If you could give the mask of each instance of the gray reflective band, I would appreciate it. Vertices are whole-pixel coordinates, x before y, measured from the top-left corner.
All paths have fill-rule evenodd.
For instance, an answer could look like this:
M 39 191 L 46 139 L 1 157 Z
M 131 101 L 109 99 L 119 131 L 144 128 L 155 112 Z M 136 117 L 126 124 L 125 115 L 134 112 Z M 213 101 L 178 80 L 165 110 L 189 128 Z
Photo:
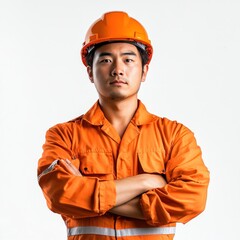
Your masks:
M 156 227 L 154 228 L 133 228 L 117 230 L 117 235 L 118 237 L 123 236 L 131 236 L 146 235 L 171 234 L 175 234 L 175 227 Z
M 38 182 L 40 178 L 44 175 L 52 171 L 57 163 L 58 163 L 59 160 L 58 159 L 54 161 L 53 161 L 50 166 L 41 173 L 38 177 Z
M 175 234 L 176 228 L 177 227 L 163 227 L 143 228 L 132 228 L 115 230 L 110 228 L 96 227 L 90 227 L 86 226 L 88 227 L 80 227 L 68 228 L 68 236 L 72 236 L 85 234 L 89 234 L 102 235 L 115 237 L 115 236 L 119 237 L 130 236 L 151 235 L 171 234 Z
M 90 227 L 86 226 L 88 227 L 80 227 L 68 228 L 68 236 L 72 236 L 86 234 L 93 234 L 102 235 L 111 236 L 115 236 L 115 231 L 114 229 L 98 227 Z

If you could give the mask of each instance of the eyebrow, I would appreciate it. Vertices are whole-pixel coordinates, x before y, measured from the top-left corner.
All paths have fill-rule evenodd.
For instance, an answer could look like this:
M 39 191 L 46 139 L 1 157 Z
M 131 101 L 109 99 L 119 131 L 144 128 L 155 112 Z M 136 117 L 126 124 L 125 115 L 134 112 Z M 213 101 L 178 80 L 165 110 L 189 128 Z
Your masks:
M 134 56 L 138 56 L 137 55 L 135 52 L 131 51 L 128 51 L 124 52 L 120 55 L 123 56 L 130 55 Z M 109 52 L 101 52 L 99 55 L 99 57 L 110 56 L 114 55 L 113 54 Z

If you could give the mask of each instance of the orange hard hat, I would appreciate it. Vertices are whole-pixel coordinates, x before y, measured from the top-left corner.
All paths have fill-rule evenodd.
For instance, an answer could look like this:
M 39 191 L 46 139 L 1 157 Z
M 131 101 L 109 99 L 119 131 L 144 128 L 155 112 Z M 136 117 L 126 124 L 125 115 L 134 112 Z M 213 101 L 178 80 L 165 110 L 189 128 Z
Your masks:
M 128 16 L 128 14 L 124 12 L 120 11 L 115 11 L 111 12 L 104 13 L 102 17 L 97 20 L 91 25 L 86 34 L 82 49 L 81 50 L 81 54 L 82 60 L 85 66 L 87 66 L 87 61 L 86 59 L 88 55 L 94 48 L 98 44 L 108 42 L 126 41 L 132 43 L 138 47 L 142 48 L 147 54 L 148 58 L 147 64 L 149 63 L 152 57 L 153 49 L 147 33 L 143 26 L 136 20 Z

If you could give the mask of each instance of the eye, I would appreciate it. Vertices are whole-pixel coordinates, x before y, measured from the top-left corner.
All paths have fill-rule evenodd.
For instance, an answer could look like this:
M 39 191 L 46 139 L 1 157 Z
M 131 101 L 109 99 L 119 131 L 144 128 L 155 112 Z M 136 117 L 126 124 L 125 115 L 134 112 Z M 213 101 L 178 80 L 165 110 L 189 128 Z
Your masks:
M 102 63 L 110 63 L 111 61 L 111 59 L 107 58 L 103 58 L 105 59 L 100 59 L 99 62 Z
M 134 62 L 134 59 L 130 58 L 128 58 L 124 60 L 128 63 Z

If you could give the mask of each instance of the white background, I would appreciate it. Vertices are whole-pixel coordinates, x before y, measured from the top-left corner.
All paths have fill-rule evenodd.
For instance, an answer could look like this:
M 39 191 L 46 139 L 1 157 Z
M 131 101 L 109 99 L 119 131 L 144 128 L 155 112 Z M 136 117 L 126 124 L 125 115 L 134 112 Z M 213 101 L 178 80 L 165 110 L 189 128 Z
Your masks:
M 41 155 L 46 130 L 54 124 L 72 119 L 85 112 L 97 99 L 95 88 L 89 81 L 84 67 L 80 60 L 79 53 L 85 34 L 90 24 L 107 11 L 116 10 L 124 10 L 143 24 L 148 32 L 154 48 L 154 53 L 147 80 L 142 86 L 139 97 L 151 112 L 183 123 L 194 131 L 199 144 L 202 149 L 205 162 L 211 172 L 211 180 L 206 211 L 185 225 L 179 224 L 175 240 L 214 240 L 239 239 L 240 189 L 239 150 L 240 118 L 239 114 L 240 48 L 240 1 L 224 0 L 181 1 L 177 0 L 164 1 L 160 0 L 123 0 L 119 1 L 109 0 L 66 1 L 60 0 L 21 0 L 0 0 L 0 208 L 0 240 L 28 240 L 66 240 L 66 229 L 61 217 L 48 209 L 37 181 L 37 162 Z

